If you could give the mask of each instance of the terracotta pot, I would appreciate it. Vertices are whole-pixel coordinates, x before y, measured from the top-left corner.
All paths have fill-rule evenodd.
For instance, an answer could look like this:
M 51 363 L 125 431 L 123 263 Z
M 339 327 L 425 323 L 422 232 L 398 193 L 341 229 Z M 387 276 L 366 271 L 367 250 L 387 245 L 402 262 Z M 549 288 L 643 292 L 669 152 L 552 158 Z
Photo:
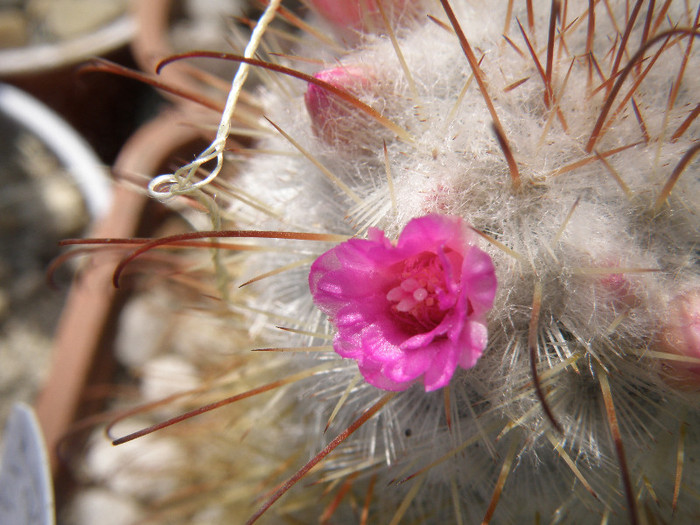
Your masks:
M 50 457 L 52 472 L 57 488 L 57 503 L 59 507 L 66 499 L 70 483 L 69 472 L 57 451 L 78 420 L 105 408 L 90 406 L 88 394 L 92 385 L 111 383 L 114 359 L 111 353 L 117 315 L 128 293 L 112 287 L 112 273 L 120 257 L 106 251 L 91 257 L 72 286 L 54 340 L 52 372 L 36 405 L 37 414 L 45 435 Z M 137 174 L 143 182 L 166 170 L 171 170 L 193 155 L 182 154 L 183 148 L 202 139 L 203 130 L 190 124 L 194 122 L 218 122 L 219 114 L 187 100 L 166 94 L 175 106 L 160 113 L 158 117 L 138 130 L 123 147 L 113 168 L 115 174 L 127 176 Z M 167 37 L 171 0 L 133 1 L 132 11 L 139 28 L 133 43 L 134 58 L 144 72 L 151 73 L 158 60 L 173 53 Z M 151 201 L 144 192 L 124 183 L 115 185 L 112 210 L 86 235 L 92 238 L 117 238 L 132 237 L 144 229 L 144 211 Z M 167 68 L 158 78 L 170 86 L 201 93 L 203 85 L 223 101 L 229 84 L 183 63 Z M 201 151 L 207 145 L 201 142 L 193 153 Z
M 52 472 L 57 488 L 57 500 L 60 505 L 67 489 L 66 470 L 57 453 L 57 449 L 63 438 L 69 434 L 75 421 L 89 412 L 85 404 L 86 392 L 91 385 L 111 381 L 110 372 L 113 368 L 113 360 L 108 343 L 119 300 L 124 298 L 125 293 L 112 287 L 112 273 L 119 257 L 105 252 L 92 257 L 89 264 L 83 268 L 70 290 L 54 339 L 52 371 L 36 404 L 37 415 L 42 427 L 49 451 Z M 171 109 L 163 112 L 155 119 L 138 130 L 124 146 L 114 167 L 115 173 L 153 176 L 172 159 L 175 152 L 200 138 L 199 131 L 183 123 L 190 121 L 180 111 Z M 112 237 L 119 238 L 134 236 L 141 224 L 145 206 L 149 201 L 145 194 L 125 183 L 117 183 L 114 188 L 113 205 L 109 213 L 97 222 L 88 236 L 94 238 Z
M 57 252 L 56 242 L 62 237 L 76 235 L 88 225 L 88 219 L 97 220 L 105 215 L 111 202 L 111 183 L 106 169 L 82 137 L 57 114 L 22 90 L 0 83 L 0 183 L 3 189 L 2 216 L 0 223 L 0 345 L 4 359 L 0 381 L 7 394 L 0 402 L 0 428 L 2 428 L 10 403 L 15 404 L 4 437 L 8 444 L 0 468 L 0 498 L 13 504 L 1 506 L 0 523 L 21 523 L 17 518 L 30 515 L 38 519 L 38 512 L 42 513 L 41 523 L 48 523 L 49 501 L 42 498 L 44 484 L 39 485 L 34 499 L 17 497 L 27 485 L 40 478 L 39 470 L 47 464 L 41 450 L 41 439 L 33 439 L 31 411 L 16 406 L 17 401 L 31 402 L 46 370 L 50 351 L 49 337 L 53 329 L 53 322 L 62 302 L 61 295 L 46 289 L 43 268 L 46 258 Z
M 180 52 L 172 38 L 173 30 L 173 12 L 177 10 L 178 2 L 174 0 L 150 0 L 146 2 L 136 0 L 131 3 L 132 15 L 136 21 L 137 30 L 132 43 L 133 56 L 140 69 L 147 74 L 154 74 L 158 63 L 163 59 Z M 219 62 L 223 70 L 217 70 L 216 74 L 194 67 L 191 60 L 172 62 L 160 71 L 158 79 L 171 86 L 186 91 L 219 98 L 228 91 L 230 83 L 219 78 L 227 76 L 233 77 L 238 64 Z M 230 50 L 226 40 L 226 33 L 210 28 L 212 33 L 203 46 L 208 49 Z M 182 98 L 164 91 L 163 95 L 176 104 L 188 103 Z M 189 51 L 193 44 L 187 41 L 184 45 Z M 211 66 L 213 62 L 207 61 L 207 65 Z

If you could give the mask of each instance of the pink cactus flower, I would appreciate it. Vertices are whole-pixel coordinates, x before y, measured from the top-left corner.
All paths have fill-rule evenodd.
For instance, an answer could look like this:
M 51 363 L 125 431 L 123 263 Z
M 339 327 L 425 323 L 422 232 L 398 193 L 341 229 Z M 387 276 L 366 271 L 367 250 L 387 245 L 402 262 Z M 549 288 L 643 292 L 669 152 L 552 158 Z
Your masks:
M 492 307 L 497 285 L 494 267 L 490 257 L 474 244 L 474 234 L 459 217 L 433 214 L 414 219 L 407 224 L 394 246 L 379 229 L 371 228 L 367 239 L 351 239 L 323 254 L 312 265 L 308 279 L 313 299 L 320 310 L 327 314 L 337 330 L 334 340 L 334 349 L 342 357 L 354 359 L 367 382 L 381 389 L 395 391 L 405 390 L 420 378 L 427 392 L 447 386 L 457 367 L 468 369 L 474 366 L 486 347 L 487 341 L 486 314 Z

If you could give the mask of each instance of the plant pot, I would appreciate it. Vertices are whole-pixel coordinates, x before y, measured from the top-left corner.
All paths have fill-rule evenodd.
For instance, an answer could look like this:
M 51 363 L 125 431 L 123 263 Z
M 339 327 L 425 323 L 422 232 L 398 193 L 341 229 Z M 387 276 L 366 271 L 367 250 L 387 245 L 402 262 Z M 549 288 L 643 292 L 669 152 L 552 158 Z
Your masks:
M 44 105 L 26 93 L 6 84 L 0 84 L 0 183 L 3 189 L 0 201 L 0 344 L 3 358 L 0 380 L 5 395 L 0 406 L 0 427 L 8 413 L 10 405 L 17 402 L 32 402 L 47 372 L 51 348 L 51 338 L 65 295 L 46 289 L 46 263 L 58 254 L 57 242 L 63 237 L 80 235 L 89 222 L 101 219 L 108 212 L 112 197 L 111 181 L 102 163 L 85 141 L 60 117 Z M 14 418 L 7 436 L 9 446 L 13 435 L 29 436 L 27 412 Z M 34 448 L 28 446 L 24 451 L 27 455 L 25 465 L 35 471 L 41 459 L 36 456 L 40 440 Z M 17 486 L 9 488 L 19 490 L 21 475 L 34 476 L 28 471 L 18 471 Z M 6 454 L 6 458 L 19 460 L 16 454 Z M 21 503 L 16 502 L 18 512 L 22 511 Z M 3 497 L 9 496 L 3 488 Z
M 91 397 L 86 394 L 92 385 L 112 382 L 113 360 L 110 347 L 117 310 L 127 294 L 112 287 L 112 273 L 118 258 L 114 253 L 100 252 L 82 270 L 71 287 L 54 339 L 52 371 L 36 404 L 37 414 L 45 435 L 56 489 L 59 508 L 70 490 L 68 470 L 59 455 L 59 446 L 64 438 L 70 435 L 76 420 L 102 409 L 89 401 Z M 139 129 L 124 146 L 114 166 L 114 173 L 153 176 L 173 158 L 173 153 L 200 138 L 199 130 L 183 125 L 186 120 L 178 110 L 167 110 Z M 113 203 L 110 211 L 95 224 L 88 236 L 94 238 L 122 238 L 135 236 L 142 224 L 145 205 L 150 202 L 143 192 L 125 181 L 115 185 Z

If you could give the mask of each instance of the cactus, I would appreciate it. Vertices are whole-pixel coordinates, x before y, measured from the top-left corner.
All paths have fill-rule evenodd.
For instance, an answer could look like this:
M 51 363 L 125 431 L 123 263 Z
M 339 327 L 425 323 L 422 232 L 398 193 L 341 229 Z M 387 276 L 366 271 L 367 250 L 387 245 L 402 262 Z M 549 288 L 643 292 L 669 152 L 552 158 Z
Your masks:
M 700 518 L 700 478 L 696 463 L 700 433 L 698 320 L 700 316 L 698 114 L 700 60 L 695 50 L 700 6 L 682 2 L 474 2 L 443 0 L 439 3 L 378 1 L 369 5 L 372 25 L 344 19 L 328 1 L 312 3 L 311 23 L 336 30 L 337 43 L 320 46 L 315 34 L 305 34 L 294 53 L 311 60 L 271 57 L 263 61 L 234 57 L 276 75 L 256 92 L 266 120 L 258 124 L 265 134 L 251 154 L 228 155 L 238 174 L 216 189 L 217 213 L 228 229 L 217 236 L 250 237 L 240 241 L 264 250 L 219 255 L 218 268 L 228 265 L 235 282 L 222 285 L 229 309 L 237 311 L 258 346 L 273 348 L 277 372 L 292 377 L 269 410 L 285 415 L 278 438 L 312 459 L 307 464 L 296 455 L 296 472 L 263 502 L 251 520 L 297 512 L 340 523 L 690 523 Z M 359 341 L 381 324 L 368 314 L 351 335 L 338 312 L 358 296 L 367 302 L 353 312 L 409 311 L 417 300 L 389 283 L 376 294 L 368 260 L 348 248 L 372 241 L 396 250 L 391 243 L 411 222 L 424 217 L 455 217 L 466 225 L 471 244 L 492 263 L 498 283 L 492 307 L 478 310 L 486 347 L 437 382 L 417 374 L 400 375 L 388 349 L 381 366 L 358 353 Z M 299 481 L 306 477 L 328 484 L 332 500 L 320 506 L 309 502 Z M 424 243 L 432 255 L 446 248 L 426 229 Z M 333 297 L 319 293 L 314 270 L 321 274 Z M 334 270 L 343 265 L 355 268 L 348 276 Z M 226 516 L 226 501 L 211 500 Z M 287 503 L 274 501 L 289 491 Z

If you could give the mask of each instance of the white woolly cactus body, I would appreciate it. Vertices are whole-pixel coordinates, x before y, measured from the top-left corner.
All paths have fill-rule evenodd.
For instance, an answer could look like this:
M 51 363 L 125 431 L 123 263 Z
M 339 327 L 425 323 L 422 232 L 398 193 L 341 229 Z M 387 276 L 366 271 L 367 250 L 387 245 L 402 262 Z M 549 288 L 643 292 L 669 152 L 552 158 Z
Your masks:
M 325 61 L 318 78 L 358 99 L 350 102 L 321 83 L 306 85 L 295 80 L 266 86 L 259 94 L 264 113 L 275 127 L 250 160 L 240 161 L 240 175 L 229 183 L 242 198 L 221 211 L 238 229 L 318 232 L 363 238 L 376 227 L 395 240 L 411 220 L 430 215 L 459 217 L 477 233 L 473 242 L 490 256 L 499 283 L 492 309 L 485 316 L 489 342 L 475 366 L 459 368 L 443 391 L 426 392 L 420 381 L 392 395 L 364 381 L 354 361 L 340 359 L 330 346 L 339 329 L 314 307 L 308 287 L 309 264 L 335 243 L 279 240 L 280 252 L 245 255 L 242 281 L 283 268 L 232 296 L 232 308 L 249 313 L 253 330 L 266 346 L 295 347 L 309 343 L 309 354 L 288 353 L 290 371 L 327 363 L 325 371 L 287 387 L 286 396 L 298 396 L 297 413 L 317 418 L 318 424 L 304 427 L 302 440 L 313 444 L 312 455 L 329 443 L 319 475 L 324 480 L 345 479 L 351 493 L 330 518 L 346 524 L 354 505 L 366 510 L 371 523 L 489 523 L 689 523 L 700 518 L 698 366 L 700 268 L 697 261 L 700 191 L 697 108 L 700 63 L 694 45 L 698 6 L 674 0 L 663 4 L 608 2 L 526 2 L 473 2 L 411 3 L 410 14 L 400 1 L 383 31 L 347 38 L 348 26 L 337 30 L 346 48 L 321 47 L 309 36 L 297 54 Z M 290 61 L 287 66 L 318 74 L 307 62 Z M 304 491 L 291 482 L 267 501 L 271 504 L 286 490 Z M 326 421 L 332 420 L 327 434 L 344 438 L 333 442 L 323 434 Z M 297 336 L 274 328 L 280 324 L 303 333 Z

